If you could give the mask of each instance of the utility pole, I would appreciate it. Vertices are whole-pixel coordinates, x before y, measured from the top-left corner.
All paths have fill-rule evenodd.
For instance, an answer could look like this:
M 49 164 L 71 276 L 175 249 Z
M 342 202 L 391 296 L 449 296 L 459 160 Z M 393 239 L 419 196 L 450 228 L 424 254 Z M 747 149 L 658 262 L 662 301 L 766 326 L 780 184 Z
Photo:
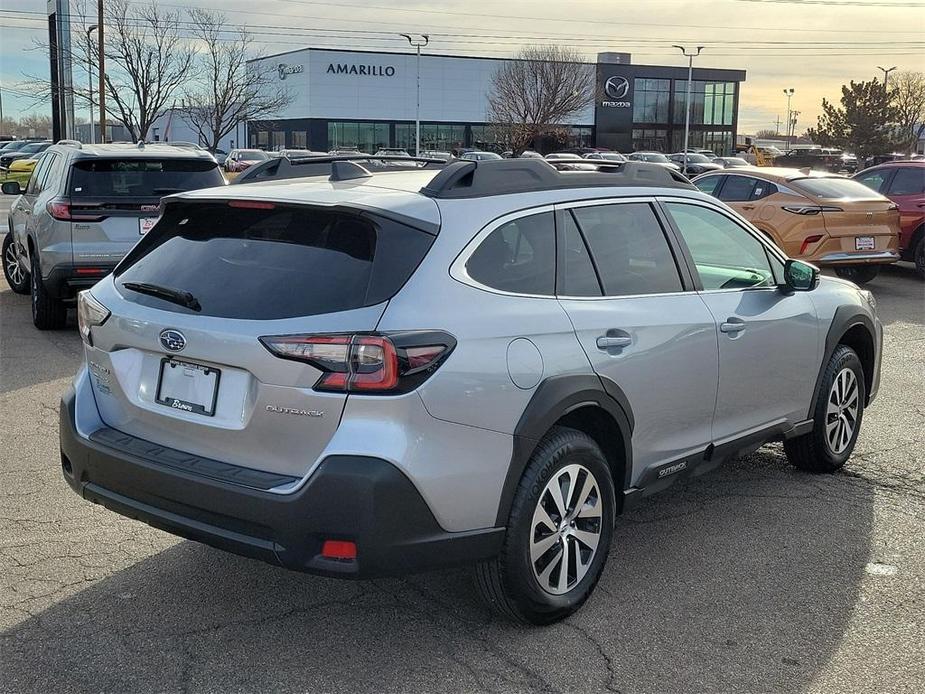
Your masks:
M 791 121 L 789 125 L 790 135 L 791 138 L 795 136 L 796 125 L 798 121 L 798 117 L 801 113 L 800 111 L 794 110 L 791 117 Z
M 88 65 L 88 74 L 89 122 L 89 143 L 95 143 L 94 106 L 93 73 L 92 58 Z M 98 28 L 98 25 L 91 25 L 86 31 L 88 46 L 88 57 L 92 52 L 92 41 L 90 37 L 91 33 Z
M 684 46 L 678 45 L 673 45 L 672 47 L 679 49 L 685 57 L 689 57 L 689 66 L 687 82 L 686 97 L 685 132 L 684 140 L 683 163 L 683 172 L 685 176 L 688 175 L 687 169 L 689 141 L 690 125 L 691 92 L 692 72 L 692 66 L 693 58 L 699 55 L 703 49 L 703 46 L 696 46 L 696 52 L 688 53 Z
M 408 34 L 400 34 L 408 40 L 410 45 L 416 48 L 416 101 L 415 154 L 416 158 L 420 156 L 420 67 L 421 47 L 426 46 L 429 42 L 429 35 L 425 34 L 418 35 L 422 38 L 416 39 Z
M 795 88 L 787 88 L 782 91 L 787 98 L 787 116 L 786 125 L 787 131 L 786 135 L 787 145 L 787 151 L 790 151 L 790 135 L 792 118 L 791 109 L 791 98 L 795 92 Z
M 779 129 L 780 123 L 780 119 L 779 115 L 777 115 L 776 120 L 775 130 L 775 134 L 779 135 L 780 134 Z
M 103 0 L 97 0 L 98 20 L 97 26 L 98 36 L 99 87 L 99 117 L 100 137 L 101 143 L 106 143 L 106 125 L 105 86 L 104 23 Z
M 884 94 L 888 93 L 888 79 L 889 73 L 897 69 L 897 66 L 894 66 L 887 69 L 880 66 L 876 67 L 883 72 L 884 78 L 883 76 Z

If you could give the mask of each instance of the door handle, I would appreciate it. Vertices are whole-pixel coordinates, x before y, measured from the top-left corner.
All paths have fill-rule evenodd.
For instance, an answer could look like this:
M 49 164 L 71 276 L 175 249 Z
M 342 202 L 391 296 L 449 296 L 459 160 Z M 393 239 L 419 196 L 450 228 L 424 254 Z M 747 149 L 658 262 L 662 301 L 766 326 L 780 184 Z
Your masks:
M 734 317 L 728 319 L 720 325 L 720 331 L 729 334 L 736 334 L 746 329 L 746 323 L 742 320 Z
M 597 348 L 604 350 L 614 348 L 620 348 L 628 346 L 632 343 L 632 338 L 628 336 L 599 336 L 596 341 Z
M 755 209 L 755 205 L 742 205 L 742 209 L 747 210 L 751 210 Z

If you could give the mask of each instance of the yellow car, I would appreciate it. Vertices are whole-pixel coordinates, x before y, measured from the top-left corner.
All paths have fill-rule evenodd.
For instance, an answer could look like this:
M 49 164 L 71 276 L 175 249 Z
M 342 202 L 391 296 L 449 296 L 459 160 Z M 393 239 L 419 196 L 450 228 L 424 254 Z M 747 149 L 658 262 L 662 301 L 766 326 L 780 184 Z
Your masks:
M 20 159 L 11 163 L 8 169 L 8 174 L 19 174 L 30 173 L 33 171 L 38 160 L 38 156 L 28 158 Z

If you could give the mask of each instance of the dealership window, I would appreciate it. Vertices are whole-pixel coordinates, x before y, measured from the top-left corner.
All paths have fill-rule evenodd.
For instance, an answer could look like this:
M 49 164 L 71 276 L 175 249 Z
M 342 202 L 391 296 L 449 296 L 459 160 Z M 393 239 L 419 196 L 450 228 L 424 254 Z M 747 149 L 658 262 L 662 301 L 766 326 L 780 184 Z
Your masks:
M 421 150 L 447 151 L 465 146 L 465 125 L 442 124 L 432 123 L 421 123 Z M 396 146 L 413 152 L 415 147 L 415 123 L 402 123 L 395 126 L 395 132 Z
M 647 79 L 637 78 L 634 82 L 633 109 L 633 123 L 667 123 L 669 118 L 670 80 L 666 79 Z
M 389 123 L 357 122 L 343 122 L 329 121 L 328 126 L 328 145 L 330 149 L 346 149 L 355 148 L 366 153 L 374 153 L 381 148 L 390 146 L 389 131 Z
M 252 134 L 252 145 L 264 149 L 268 146 L 269 140 L 269 134 L 267 130 L 262 130 L 256 132 L 256 141 L 254 141 L 254 137 Z
M 692 125 L 732 125 L 736 82 L 709 82 L 696 80 L 691 82 L 691 112 L 690 121 Z M 687 80 L 674 80 L 674 114 L 673 119 L 675 123 L 685 123 L 687 96 Z
M 689 147 L 708 149 L 721 156 L 729 156 L 732 151 L 732 130 L 713 131 L 697 130 L 690 130 Z M 684 144 L 684 127 L 673 128 L 671 141 L 673 151 L 682 151 Z
M 291 148 L 296 149 L 307 149 L 307 131 L 293 131 L 291 134 Z
M 275 151 L 286 148 L 286 139 L 284 131 L 272 131 L 272 147 Z
M 668 137 L 667 130 L 663 129 L 633 129 L 633 147 L 634 151 L 655 151 L 664 152 L 668 151 Z

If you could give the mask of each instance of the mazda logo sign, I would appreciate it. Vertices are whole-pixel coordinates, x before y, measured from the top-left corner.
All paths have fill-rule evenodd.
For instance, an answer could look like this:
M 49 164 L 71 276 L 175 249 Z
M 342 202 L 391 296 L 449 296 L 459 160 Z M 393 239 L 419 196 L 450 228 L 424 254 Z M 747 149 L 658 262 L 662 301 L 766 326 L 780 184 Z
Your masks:
M 620 100 L 627 96 L 630 86 L 628 79 L 621 76 L 614 76 L 607 79 L 604 86 L 604 90 L 607 96 L 614 100 Z
M 178 352 L 183 350 L 186 345 L 186 338 L 182 333 L 174 329 L 165 329 L 160 333 L 159 338 L 160 342 L 165 349 L 172 352 Z

